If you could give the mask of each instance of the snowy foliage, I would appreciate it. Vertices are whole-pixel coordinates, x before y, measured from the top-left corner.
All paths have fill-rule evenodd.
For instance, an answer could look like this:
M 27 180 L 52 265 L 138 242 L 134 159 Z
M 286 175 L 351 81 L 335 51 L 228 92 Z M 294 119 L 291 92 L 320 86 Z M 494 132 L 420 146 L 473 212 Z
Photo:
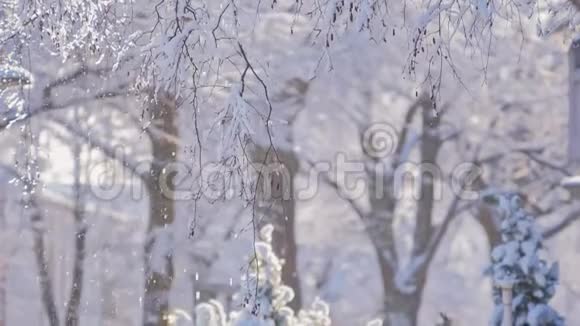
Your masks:
M 36 46 L 64 60 L 73 59 L 95 63 L 107 62 L 115 72 L 123 66 L 139 72 L 134 86 L 143 90 L 155 89 L 169 91 L 196 110 L 203 104 L 217 100 L 227 102 L 225 93 L 242 85 L 240 96 L 247 98 L 250 92 L 259 100 L 253 118 L 268 127 L 271 107 L 266 89 L 275 82 L 267 80 L 271 58 L 261 58 L 254 49 L 258 38 L 255 33 L 268 18 L 275 17 L 287 26 L 275 36 L 298 38 L 314 49 L 320 59 L 311 61 L 317 71 L 334 68 L 334 57 L 344 46 L 353 45 L 362 40 L 375 44 L 391 44 L 397 35 L 403 35 L 404 42 L 399 44 L 407 54 L 404 70 L 411 75 L 418 74 L 416 81 L 425 81 L 433 96 L 437 96 L 444 68 L 449 67 L 456 74 L 455 57 L 465 54 L 485 59 L 501 40 L 505 26 L 521 28 L 523 19 L 537 19 L 539 34 L 543 35 L 564 24 L 575 27 L 573 4 L 569 1 L 525 0 L 502 1 L 464 0 L 414 0 L 399 2 L 368 0 L 284 0 L 264 1 L 200 0 L 124 1 L 120 0 L 80 1 L 5 1 L 1 15 L 11 18 L 0 24 L 0 46 L 6 50 L 14 50 L 20 45 Z M 256 88 L 244 93 L 244 86 Z M 489 60 L 482 60 L 484 67 Z
M 230 313 L 229 320 L 225 315 L 224 309 L 219 302 L 213 301 L 196 306 L 196 325 L 205 326 L 272 326 L 276 325 L 297 326 L 330 326 L 329 307 L 323 302 L 317 299 L 310 309 L 301 310 L 297 315 L 287 304 L 295 297 L 292 289 L 282 284 L 281 274 L 282 270 L 282 262 L 275 254 L 271 246 L 273 227 L 267 224 L 260 232 L 261 241 L 255 243 L 256 255 L 252 260 L 248 271 L 242 279 L 243 289 L 236 295 L 236 299 L 241 305 L 241 309 Z
M 514 194 L 501 194 L 487 197 L 498 204 L 498 211 L 501 216 L 501 231 L 503 243 L 492 250 L 492 263 L 491 272 L 494 284 L 494 297 L 495 307 L 491 325 L 501 326 L 502 312 L 503 308 L 502 304 L 501 291 L 501 286 L 513 286 L 513 302 L 512 306 L 515 326 L 553 326 L 564 325 L 564 321 L 553 308 L 548 305 L 549 300 L 554 296 L 558 279 L 558 263 L 550 265 L 539 255 L 542 248 L 542 237 L 535 225 L 533 217 L 529 215 L 524 211 L 520 197 Z
M 5 65 L 0 67 L 0 89 L 13 86 L 28 85 L 32 83 L 32 77 L 28 71 L 20 67 L 14 66 Z
M 64 60 L 78 56 L 79 52 L 97 55 L 105 55 L 119 50 L 117 46 L 123 36 L 123 26 L 126 26 L 130 18 L 122 13 L 121 9 L 131 2 L 117 1 L 81 1 L 75 0 L 66 2 L 47 0 L 33 1 L 6 1 L 2 7 L 2 13 L 10 18 L 0 24 L 0 44 L 5 45 L 10 41 L 23 44 L 37 44 L 44 48 L 54 55 L 59 56 Z
M 250 268 L 242 279 L 243 286 L 236 298 L 242 309 L 229 313 L 229 319 L 222 305 L 218 302 L 213 300 L 206 303 L 199 304 L 196 308 L 196 325 L 201 326 L 330 326 L 329 306 L 319 299 L 315 300 L 309 309 L 303 309 L 298 312 L 293 311 L 287 304 L 294 298 L 294 291 L 282 283 L 281 273 L 282 269 L 282 262 L 274 253 L 271 245 L 273 228 L 270 224 L 263 227 L 260 233 L 261 241 L 257 241 L 255 246 L 256 256 L 251 260 Z M 378 326 L 383 325 L 380 320 L 373 320 L 367 325 Z
M 245 146 L 253 134 L 253 127 L 249 116 L 252 109 L 245 100 L 242 95 L 242 87 L 239 85 L 234 85 L 231 90 L 226 106 L 219 114 L 216 120 L 220 133 L 220 145 L 218 151 L 218 156 L 221 163 L 234 169 L 238 168 L 240 158 L 244 158 L 243 152 Z
M 0 119 L 0 127 L 8 126 L 12 123 L 20 119 L 24 118 L 23 112 L 24 105 L 24 101 L 19 91 L 20 87 L 30 85 L 34 82 L 30 72 L 20 67 L 12 65 L 5 65 L 0 67 L 0 114 L 3 116 Z
M 16 52 L 24 44 L 34 52 L 46 51 L 47 57 L 56 57 L 64 61 L 98 66 L 112 76 L 125 77 L 134 88 L 149 95 L 151 90 L 168 92 L 179 99 L 179 104 L 191 110 L 196 120 L 202 108 L 223 108 L 213 113 L 220 126 L 196 125 L 196 138 L 202 138 L 208 130 L 220 129 L 218 149 L 219 160 L 227 175 L 235 175 L 247 165 L 244 155 L 247 143 L 271 143 L 272 109 L 280 110 L 270 98 L 277 80 L 270 75 L 273 66 L 289 60 L 285 54 L 274 59 L 275 46 L 262 46 L 258 31 L 266 29 L 268 20 L 278 20 L 277 29 L 267 30 L 274 39 L 294 39 L 306 45 L 311 53 L 306 65 L 315 72 L 344 69 L 335 65 L 340 52 L 350 46 L 360 48 L 360 43 L 389 47 L 394 44 L 405 53 L 404 70 L 429 90 L 434 98 L 439 98 L 442 75 L 450 72 L 461 75 L 461 70 L 455 67 L 464 55 L 486 59 L 501 41 L 500 36 L 506 27 L 519 27 L 523 19 L 539 19 L 547 15 L 551 19 L 541 19 L 540 30 L 553 29 L 554 21 L 567 21 L 571 28 L 576 25 L 570 17 L 574 7 L 569 1 L 554 3 L 543 0 L 490 1 L 474 0 L 412 0 L 401 2 L 366 0 L 281 0 L 267 1 L 199 0 L 125 1 L 121 0 L 77 1 L 10 1 L 6 0 L 1 15 L 11 18 L 0 23 L 0 48 L 6 52 Z M 487 64 L 489 60 L 480 60 L 476 65 Z

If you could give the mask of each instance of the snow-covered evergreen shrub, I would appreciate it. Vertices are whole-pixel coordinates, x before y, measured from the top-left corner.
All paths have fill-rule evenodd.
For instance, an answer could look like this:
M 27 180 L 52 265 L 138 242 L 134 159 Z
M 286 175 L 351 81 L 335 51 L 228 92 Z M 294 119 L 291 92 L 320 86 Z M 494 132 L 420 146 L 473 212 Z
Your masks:
M 549 300 L 554 296 L 558 279 L 558 267 L 557 263 L 550 265 L 540 255 L 543 248 L 541 234 L 535 226 L 534 218 L 524 211 L 520 197 L 514 194 L 495 194 L 486 197 L 497 205 L 501 220 L 502 243 L 492 250 L 492 265 L 490 269 L 494 284 L 494 299 L 495 305 L 491 325 L 497 326 L 501 325 L 503 308 L 501 295 L 501 286 L 513 285 L 513 302 L 512 306 L 514 326 L 559 326 L 565 324 L 563 318 L 552 308 L 548 304 Z
M 282 262 L 275 254 L 271 246 L 273 226 L 267 224 L 260 232 L 260 240 L 256 244 L 256 257 L 251 261 L 248 272 L 242 278 L 242 287 L 235 297 L 240 306 L 240 310 L 230 312 L 228 319 L 222 305 L 216 301 L 210 301 L 196 306 L 196 326 L 330 326 L 329 306 L 321 300 L 317 299 L 309 309 L 302 309 L 297 313 L 286 305 L 295 297 L 292 289 L 282 283 Z M 372 322 L 372 326 L 379 326 L 383 323 L 376 320 Z
M 249 269 L 242 279 L 242 288 L 235 297 L 235 301 L 239 302 L 240 310 L 231 312 L 228 320 L 221 304 L 216 301 L 201 304 L 196 307 L 196 325 L 201 326 L 330 326 L 329 306 L 320 300 L 316 300 L 310 309 L 302 309 L 296 314 L 287 304 L 295 297 L 292 289 L 282 283 L 282 262 L 274 253 L 271 244 L 273 227 L 267 224 L 260 232 L 260 241 L 255 243 L 256 255 L 249 265 Z

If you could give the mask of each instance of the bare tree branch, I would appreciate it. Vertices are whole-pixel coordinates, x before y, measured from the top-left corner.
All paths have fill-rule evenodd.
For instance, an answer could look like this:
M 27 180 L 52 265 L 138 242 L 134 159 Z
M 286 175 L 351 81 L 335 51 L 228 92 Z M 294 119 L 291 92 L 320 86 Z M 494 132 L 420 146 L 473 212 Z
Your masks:
M 576 209 L 571 212 L 567 214 L 565 218 L 564 218 L 559 222 L 543 231 L 543 238 L 549 239 L 555 236 L 575 222 L 580 219 L 580 209 Z
M 112 98 L 129 95 L 128 91 L 103 91 L 92 96 L 73 99 L 61 104 L 52 105 L 47 103 L 39 107 L 33 108 L 26 112 L 17 112 L 14 110 L 7 110 L 0 112 L 0 132 L 10 127 L 15 123 L 32 118 L 40 114 L 66 109 L 79 104 L 86 104 L 91 102 L 109 98 Z
M 80 138 L 92 147 L 98 149 L 106 156 L 110 159 L 120 162 L 121 164 L 135 175 L 144 180 L 149 178 L 148 169 L 141 166 L 139 163 L 124 155 L 96 137 L 92 137 L 77 126 L 63 118 L 52 116 L 48 119 L 59 125 L 64 127 L 75 136 Z M 152 162 L 152 164 L 159 164 L 159 162 Z
M 424 253 L 427 249 L 431 240 L 433 228 L 432 221 L 434 204 L 435 176 L 428 172 L 424 173 L 420 170 L 420 193 L 421 195 L 417 203 L 416 222 L 413 238 L 413 247 L 412 252 L 413 256 L 418 256 Z M 437 161 L 437 157 L 443 143 L 436 126 L 430 123 L 431 117 L 430 110 L 432 106 L 427 98 L 426 100 L 421 101 L 422 115 L 422 124 L 423 136 L 421 140 L 420 151 L 421 164 L 425 163 L 435 165 Z
M 51 97 L 52 92 L 56 87 L 67 85 L 75 81 L 84 76 L 90 75 L 99 75 L 105 72 L 113 70 L 109 67 L 101 68 L 93 68 L 83 64 L 71 72 L 48 83 L 43 89 L 43 102 L 41 106 L 27 110 L 26 112 L 16 112 L 16 110 L 5 110 L 0 113 L 0 132 L 8 128 L 13 124 L 22 120 L 26 120 L 43 113 L 64 109 L 73 106 L 103 99 L 111 98 L 128 95 L 128 84 L 115 85 L 114 90 L 105 90 L 86 97 L 70 99 L 66 102 L 58 104 L 53 103 Z
M 364 208 L 353 199 L 346 196 L 342 196 L 342 190 L 341 186 L 326 173 L 321 171 L 319 174 L 324 182 L 329 186 L 334 189 L 338 196 L 345 200 L 356 214 L 360 218 L 364 220 L 368 213 Z M 316 167 L 315 163 L 308 159 L 303 159 L 304 162 L 310 166 L 308 167 L 315 169 Z
M 86 253 L 86 238 L 88 227 L 86 222 L 84 202 L 81 187 L 81 178 L 82 166 L 81 162 L 82 146 L 77 140 L 73 144 L 73 157 L 74 161 L 73 168 L 74 186 L 73 184 L 74 202 L 74 207 L 73 211 L 75 231 L 74 234 L 74 254 L 71 289 L 66 311 L 65 322 L 66 326 L 77 326 L 79 323 L 79 307 L 82 295 L 84 272 L 84 265 Z M 80 123 L 78 108 L 75 108 L 74 114 L 76 123 Z
M 402 158 L 401 157 L 403 150 L 407 144 L 407 138 L 408 140 L 410 126 L 417 111 L 421 107 L 425 100 L 427 100 L 426 95 L 422 95 L 410 106 L 405 115 L 403 128 L 401 130 L 395 151 L 392 165 L 395 169 L 401 162 Z
M 517 149 L 515 149 L 515 152 L 521 153 L 525 155 L 530 159 L 534 161 L 540 165 L 556 171 L 561 173 L 566 176 L 570 176 L 572 173 L 564 166 L 557 165 L 556 163 L 550 162 L 536 155 L 535 153 L 538 152 L 531 149 L 521 148 Z

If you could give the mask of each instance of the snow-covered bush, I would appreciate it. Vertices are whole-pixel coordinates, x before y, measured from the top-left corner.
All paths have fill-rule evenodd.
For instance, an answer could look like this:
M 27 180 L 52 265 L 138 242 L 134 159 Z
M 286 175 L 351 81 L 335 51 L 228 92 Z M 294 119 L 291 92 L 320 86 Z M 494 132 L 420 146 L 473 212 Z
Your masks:
M 239 304 L 240 310 L 230 312 L 228 317 L 222 305 L 216 301 L 210 301 L 196 306 L 196 326 L 330 326 L 329 306 L 319 298 L 307 309 L 302 309 L 297 313 L 286 305 L 295 297 L 292 289 L 282 283 L 282 262 L 275 254 L 271 246 L 273 226 L 267 225 L 260 230 L 260 241 L 256 241 L 255 248 L 256 254 L 250 263 L 248 272 L 242 278 L 242 287 L 234 298 Z M 375 320 L 368 325 L 379 326 L 383 324 L 379 321 Z
M 495 305 L 491 325 L 497 326 L 501 325 L 503 312 L 501 288 L 505 286 L 513 286 L 513 301 L 512 306 L 514 325 L 519 326 L 557 326 L 564 325 L 564 321 L 555 310 L 548 305 L 549 300 L 554 296 L 558 279 L 558 267 L 557 263 L 550 265 L 541 257 L 542 243 L 542 237 L 535 225 L 533 217 L 526 213 L 522 206 L 522 202 L 519 196 L 514 194 L 488 195 L 487 199 L 491 200 L 497 205 L 501 220 L 502 243 L 492 250 L 492 265 L 490 269 L 494 284 L 494 299 Z

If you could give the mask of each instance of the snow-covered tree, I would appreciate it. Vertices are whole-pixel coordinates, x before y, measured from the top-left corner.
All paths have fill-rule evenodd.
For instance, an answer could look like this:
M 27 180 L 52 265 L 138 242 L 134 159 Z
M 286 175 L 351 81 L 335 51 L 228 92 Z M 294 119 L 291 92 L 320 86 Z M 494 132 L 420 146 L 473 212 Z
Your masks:
M 260 240 L 255 242 L 255 252 L 247 271 L 242 277 L 242 286 L 235 298 L 239 305 L 239 310 L 231 311 L 228 315 L 220 302 L 213 300 L 197 305 L 196 310 L 196 321 L 195 325 L 200 326 L 331 326 L 328 304 L 318 298 L 313 302 L 310 308 L 295 311 L 288 306 L 294 295 L 293 290 L 282 283 L 282 262 L 276 255 L 272 247 L 272 233 L 275 228 L 271 225 L 267 225 L 261 228 L 259 235 Z M 377 319 L 369 322 L 367 326 L 381 326 L 383 322 Z
M 372 0 L 341 0 L 323 1 L 301 0 L 245 1 L 241 4 L 231 0 L 94 1 L 89 4 L 81 1 L 62 2 L 48 0 L 28 1 L 7 1 L 2 12 L 10 12 L 10 18 L 0 25 L 0 46 L 8 51 L 25 44 L 29 47 L 36 45 L 66 60 L 81 58 L 86 62 L 107 67 L 121 75 L 130 69 L 132 84 L 141 89 L 171 92 L 197 112 L 201 103 L 220 103 L 224 106 L 222 124 L 225 143 L 221 148 L 238 148 L 240 142 L 228 142 L 233 134 L 252 135 L 245 120 L 258 121 L 256 128 L 270 130 L 272 107 L 270 87 L 278 81 L 268 78 L 270 58 L 261 58 L 255 48 L 261 37 L 255 33 L 262 23 L 273 17 L 283 22 L 284 34 L 302 40 L 314 50 L 310 68 L 315 72 L 336 69 L 334 58 L 344 47 L 362 40 L 372 44 L 391 43 L 398 34 L 404 35 L 402 46 L 407 58 L 401 67 L 418 81 L 424 81 L 434 97 L 438 99 L 439 87 L 446 69 L 456 72 L 457 57 L 466 55 L 476 57 L 472 63 L 487 69 L 487 57 L 495 48 L 506 26 L 521 26 L 523 17 L 538 21 L 538 33 L 544 35 L 552 31 L 554 21 L 574 27 L 575 2 L 538 0 L 496 1 L 452 0 L 443 1 L 413 0 L 404 3 Z M 260 108 L 247 102 L 252 95 L 261 101 Z M 215 91 L 222 87 L 226 92 Z
M 329 306 L 318 298 L 312 305 L 310 309 L 303 309 L 296 313 L 287 304 L 293 299 L 294 293 L 292 289 L 282 283 L 282 262 L 275 254 L 272 247 L 272 233 L 274 229 L 272 225 L 266 225 L 260 231 L 260 241 L 255 242 L 255 253 L 242 280 L 242 287 L 235 297 L 240 306 L 240 310 L 231 312 L 228 319 L 222 306 L 217 300 L 201 304 L 196 307 L 196 325 L 203 326 L 271 326 L 275 325 L 286 326 L 327 326 L 331 325 L 329 314 Z
M 345 44 L 354 38 L 394 43 L 394 35 L 406 34 L 405 42 L 395 44 L 409 54 L 408 73 L 416 72 L 421 63 L 428 63 L 434 72 L 449 63 L 453 40 L 466 44 L 467 51 L 493 49 L 497 40 L 492 38 L 492 28 L 518 17 L 521 12 L 528 14 L 545 4 L 543 0 L 499 2 L 455 0 L 435 2 L 424 0 L 406 1 L 404 6 L 395 3 L 364 0 L 342 1 L 273 1 L 270 9 L 268 1 L 202 1 L 96 1 L 89 3 L 80 1 L 60 2 L 48 0 L 32 1 L 8 1 L 16 14 L 1 23 L 0 46 L 12 42 L 19 46 L 24 44 L 35 53 L 35 45 L 65 59 L 87 62 L 90 69 L 111 76 L 122 76 L 126 72 L 129 83 L 136 79 L 138 88 L 164 90 L 179 98 L 175 105 L 161 111 L 173 113 L 177 107 L 188 107 L 196 120 L 201 107 L 223 109 L 214 116 L 214 130 L 223 133 L 218 146 L 204 146 L 210 149 L 220 148 L 218 155 L 223 163 L 234 162 L 227 169 L 239 170 L 247 140 L 270 132 L 272 112 L 281 110 L 269 97 L 276 80 L 267 74 L 281 62 L 271 58 L 274 48 L 261 45 L 260 24 L 270 19 L 287 23 L 285 33 L 300 39 L 320 56 L 320 60 L 310 60 L 337 71 L 336 56 Z M 374 200 L 371 211 L 358 214 L 370 222 L 379 221 L 378 226 L 368 223 L 381 263 L 387 289 L 396 289 L 397 293 L 389 299 L 400 304 L 389 307 L 412 307 L 409 316 L 418 310 L 421 291 L 430 260 L 451 218 L 446 218 L 443 224 L 431 223 L 432 196 L 423 196 L 417 229 L 413 260 L 398 262 L 390 228 L 394 207 L 388 200 Z M 162 268 L 146 268 L 148 277 L 144 308 L 149 316 L 166 310 L 167 296 L 172 280 L 171 246 L 160 245 L 172 241 L 152 241 L 145 253 L 160 253 L 161 259 L 147 259 L 162 262 Z M 173 205 L 168 199 L 152 200 L 151 210 L 156 218 L 152 226 L 149 239 L 164 238 L 173 222 Z M 56 91 L 54 102 L 32 105 L 27 115 L 2 112 L 1 130 L 15 120 L 31 117 L 44 112 L 71 107 Z M 163 128 L 157 128 L 157 134 L 177 136 L 168 114 L 156 115 Z M 168 142 L 156 141 L 153 151 L 155 158 L 172 157 L 173 151 Z M 572 2 L 562 1 L 550 11 L 561 15 L 573 12 Z M 101 99 L 115 94 L 107 88 L 91 97 Z M 157 197 L 161 197 L 155 184 L 149 183 L 149 188 Z M 285 54 L 281 59 L 287 67 L 294 67 Z M 418 143 L 415 136 L 409 135 L 409 143 Z M 201 134 L 210 127 L 201 123 Z M 426 106 L 436 101 L 425 101 L 425 112 L 430 113 Z M 99 140 L 93 132 L 90 139 L 95 143 Z M 435 73 L 430 83 L 439 83 Z M 424 150 L 424 157 L 435 155 Z M 114 72 L 107 66 L 117 64 Z M 133 75 L 134 70 L 139 72 L 138 78 Z M 161 172 L 152 168 L 153 174 Z M 143 127 L 148 131 L 155 128 Z
M 493 277 L 495 307 L 492 318 L 491 325 L 497 326 L 501 325 L 503 308 L 502 301 L 502 287 L 512 286 L 514 299 L 512 305 L 515 326 L 559 326 L 564 325 L 564 320 L 549 304 L 550 299 L 555 295 L 558 278 L 558 263 L 550 264 L 540 255 L 543 248 L 541 232 L 535 227 L 534 219 L 522 208 L 522 201 L 517 194 L 507 194 L 488 194 L 485 199 L 496 203 L 502 219 L 501 225 L 502 241 L 492 252 L 492 264 L 490 271 Z

